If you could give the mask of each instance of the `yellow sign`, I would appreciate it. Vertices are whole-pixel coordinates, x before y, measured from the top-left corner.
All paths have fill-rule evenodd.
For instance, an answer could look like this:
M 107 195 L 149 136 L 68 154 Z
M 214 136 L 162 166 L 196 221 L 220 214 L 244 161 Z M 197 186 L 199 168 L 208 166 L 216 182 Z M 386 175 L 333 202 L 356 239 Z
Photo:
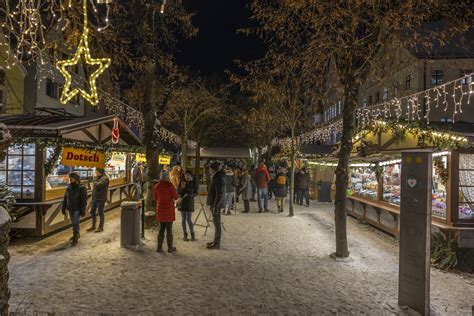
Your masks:
M 171 156 L 164 156 L 160 155 L 159 158 L 159 164 L 164 165 L 169 165 L 171 162 Z
M 62 150 L 61 164 L 65 166 L 72 166 L 89 167 L 104 168 L 105 164 L 105 154 L 100 151 L 80 149 L 78 148 L 67 147 Z
M 124 153 L 113 152 L 112 155 L 111 160 L 115 162 L 125 163 L 126 158 L 126 154 Z
M 136 162 L 139 162 L 146 163 L 146 156 L 145 154 L 137 153 L 135 158 Z

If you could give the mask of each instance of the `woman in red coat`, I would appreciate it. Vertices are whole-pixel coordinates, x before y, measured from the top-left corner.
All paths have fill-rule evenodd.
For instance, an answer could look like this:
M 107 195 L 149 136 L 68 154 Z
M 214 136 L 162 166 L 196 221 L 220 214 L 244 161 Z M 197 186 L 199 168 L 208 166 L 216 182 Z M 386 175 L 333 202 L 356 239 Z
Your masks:
M 175 220 L 175 202 L 178 198 L 178 194 L 173 184 L 169 180 L 169 172 L 164 170 L 161 173 L 161 180 L 155 186 L 153 190 L 153 194 L 156 205 L 157 220 L 160 224 L 159 234 L 157 238 L 158 242 L 157 252 L 163 253 L 163 244 L 165 231 L 166 231 L 168 250 L 169 254 L 176 251 L 176 247 L 173 246 L 173 242 L 172 225 Z

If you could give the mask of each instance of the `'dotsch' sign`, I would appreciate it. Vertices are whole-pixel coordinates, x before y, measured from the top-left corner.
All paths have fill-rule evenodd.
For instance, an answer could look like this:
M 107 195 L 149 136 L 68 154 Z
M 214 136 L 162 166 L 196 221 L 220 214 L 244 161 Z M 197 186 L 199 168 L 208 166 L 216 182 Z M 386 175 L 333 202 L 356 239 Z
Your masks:
M 105 164 L 105 154 L 100 151 L 90 150 L 68 147 L 63 149 L 61 160 L 61 164 L 65 166 L 74 166 L 87 167 L 104 168 Z

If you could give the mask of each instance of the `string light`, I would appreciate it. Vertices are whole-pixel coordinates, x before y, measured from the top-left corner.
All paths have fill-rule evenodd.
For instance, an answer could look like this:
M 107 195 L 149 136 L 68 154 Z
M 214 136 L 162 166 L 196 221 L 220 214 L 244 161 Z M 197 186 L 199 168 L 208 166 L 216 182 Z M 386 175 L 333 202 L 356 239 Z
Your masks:
M 79 94 L 93 105 L 98 105 L 99 99 L 96 84 L 96 79 L 111 65 L 111 58 L 101 58 L 93 59 L 90 55 L 90 51 L 88 41 L 88 36 L 87 5 L 87 0 L 83 0 L 84 20 L 84 26 L 79 45 L 75 54 L 72 59 L 57 62 L 56 67 L 61 72 L 65 79 L 65 85 L 60 98 L 60 102 L 64 104 L 68 103 L 73 98 L 78 94 Z M 77 87 L 71 90 L 72 80 L 71 74 L 67 71 L 66 67 L 77 65 L 81 60 L 82 55 L 84 58 L 84 63 L 90 66 L 99 66 L 90 76 L 88 81 L 91 92 L 87 93 L 84 89 Z
M 397 98 L 371 106 L 357 108 L 354 114 L 357 128 L 362 129 L 368 126 L 372 125 L 381 120 L 395 119 L 397 122 L 403 119 L 408 122 L 415 122 L 424 120 L 430 125 L 430 117 L 433 115 L 431 107 L 434 106 L 438 109 L 441 101 L 444 107 L 443 111 L 447 112 L 449 107 L 449 103 L 453 104 L 452 117 L 453 124 L 457 115 L 462 113 L 462 105 L 470 105 L 471 97 L 474 93 L 474 73 L 471 73 L 454 80 L 408 96 Z M 342 132 L 342 119 L 339 119 L 329 124 L 326 123 L 319 126 L 312 131 L 295 137 L 295 143 L 299 145 L 316 141 L 330 141 L 335 135 Z M 429 132 L 431 135 L 454 141 L 467 142 L 466 138 L 445 133 Z M 273 139 L 273 145 L 283 146 L 291 143 L 291 138 Z M 424 100 L 425 110 L 424 116 L 420 114 L 422 110 L 421 101 Z M 448 91 L 453 91 L 451 96 Z

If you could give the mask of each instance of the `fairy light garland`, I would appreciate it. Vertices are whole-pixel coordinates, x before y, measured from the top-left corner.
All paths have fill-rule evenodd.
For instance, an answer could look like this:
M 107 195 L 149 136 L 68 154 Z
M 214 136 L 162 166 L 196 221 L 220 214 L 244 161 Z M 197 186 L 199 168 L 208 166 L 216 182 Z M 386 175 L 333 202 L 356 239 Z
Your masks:
M 83 0 L 83 9 L 84 23 L 83 32 L 76 52 L 72 59 L 60 61 L 57 62 L 56 66 L 63 76 L 65 80 L 65 85 L 60 98 L 60 102 L 64 104 L 68 103 L 74 97 L 79 94 L 90 103 L 93 105 L 98 105 L 99 99 L 96 84 L 97 78 L 111 65 L 111 58 L 95 58 L 97 59 L 91 58 L 88 40 L 88 33 L 87 0 Z M 71 90 L 72 82 L 72 75 L 67 71 L 66 67 L 70 67 L 78 64 L 82 59 L 84 56 L 84 63 L 90 66 L 99 66 L 90 76 L 88 83 L 90 87 L 90 94 L 78 86 Z
M 449 103 L 453 104 L 452 115 L 453 124 L 457 116 L 463 113 L 463 105 L 471 105 L 471 99 L 474 94 L 474 73 L 470 73 L 459 78 L 441 85 L 403 97 L 394 99 L 374 105 L 365 107 L 358 107 L 355 112 L 356 124 L 357 128 L 361 129 L 377 121 L 390 120 L 412 122 L 426 121 L 430 125 L 430 118 L 433 112 L 431 107 L 442 108 L 444 113 L 448 113 Z M 336 134 L 342 132 L 342 118 L 330 123 L 315 129 L 310 132 L 297 136 L 294 141 L 298 145 L 319 141 L 326 142 L 330 140 Z M 467 139 L 442 133 L 428 131 L 434 136 L 461 142 L 467 141 Z M 276 146 L 282 146 L 291 144 L 291 138 L 287 137 L 288 138 L 274 139 L 272 143 Z M 425 112 L 422 116 L 423 104 L 425 105 Z
M 13 5 L 11 1 L 5 1 L 2 14 L 3 18 L 0 22 L 1 32 L 5 38 L 5 43 L 0 43 L 0 49 L 3 49 L 7 56 L 6 61 L 6 68 L 9 69 L 19 64 L 26 63 L 30 65 L 36 61 L 36 67 L 39 73 L 49 54 L 49 49 L 52 43 L 48 38 L 48 34 L 54 30 L 64 32 L 72 24 L 68 17 L 68 12 L 72 7 L 72 0 L 16 0 Z M 106 5 L 105 25 L 96 27 L 98 31 L 102 31 L 111 25 L 109 15 L 110 9 L 109 4 L 113 1 L 107 0 L 90 0 L 97 15 L 95 21 L 102 21 L 94 2 Z

